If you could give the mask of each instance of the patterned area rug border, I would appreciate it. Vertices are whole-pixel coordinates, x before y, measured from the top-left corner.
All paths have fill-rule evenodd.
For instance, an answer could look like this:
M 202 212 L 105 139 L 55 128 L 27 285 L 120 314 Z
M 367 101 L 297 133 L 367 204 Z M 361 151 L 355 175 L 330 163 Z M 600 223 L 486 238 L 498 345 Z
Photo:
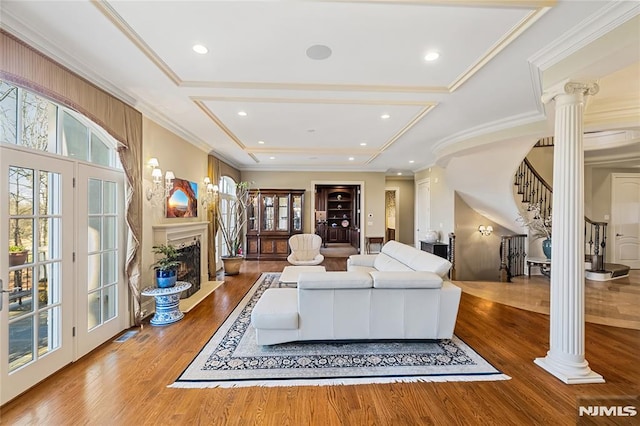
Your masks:
M 295 342 L 270 346 L 258 346 L 255 341 L 255 330 L 250 324 L 251 311 L 264 291 L 278 283 L 279 273 L 263 273 L 230 315 L 171 387 L 176 388 L 244 387 L 249 386 L 312 386 L 415 382 L 480 381 L 507 380 L 511 378 L 501 373 L 455 335 L 451 340 L 427 341 L 409 341 Z

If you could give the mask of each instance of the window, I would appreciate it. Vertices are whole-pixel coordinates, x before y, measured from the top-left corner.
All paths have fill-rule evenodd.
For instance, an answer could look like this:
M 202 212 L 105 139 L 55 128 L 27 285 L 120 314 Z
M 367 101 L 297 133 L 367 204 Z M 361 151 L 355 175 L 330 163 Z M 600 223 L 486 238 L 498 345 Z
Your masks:
M 54 153 L 103 166 L 121 169 L 116 149 L 117 143 L 106 131 L 80 114 L 52 102 L 43 97 L 0 80 L 0 143 L 5 143 L 18 145 L 36 150 Z
M 236 219 L 230 214 L 230 201 L 236 197 L 236 183 L 230 177 L 224 176 L 220 178 L 219 185 L 219 198 L 221 219 L 228 229 L 232 229 L 236 225 L 229 222 Z M 220 257 L 229 255 L 226 245 L 222 239 L 222 234 L 218 232 L 216 240 L 216 265 L 220 259 Z

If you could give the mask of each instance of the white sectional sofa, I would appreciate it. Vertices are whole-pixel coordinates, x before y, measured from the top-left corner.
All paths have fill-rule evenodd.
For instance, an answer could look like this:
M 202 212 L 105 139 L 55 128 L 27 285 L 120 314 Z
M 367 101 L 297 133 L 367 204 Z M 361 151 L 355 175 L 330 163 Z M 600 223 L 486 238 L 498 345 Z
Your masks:
M 293 341 L 312 340 L 405 339 L 443 339 L 452 337 L 456 320 L 461 292 L 460 288 L 448 281 L 446 277 L 451 265 L 447 260 L 431 254 L 391 240 L 382 247 L 381 253 L 374 255 L 352 255 L 348 261 L 348 271 L 300 273 L 298 288 L 273 288 L 266 290 L 252 311 L 251 322 L 256 331 L 257 341 L 261 346 Z

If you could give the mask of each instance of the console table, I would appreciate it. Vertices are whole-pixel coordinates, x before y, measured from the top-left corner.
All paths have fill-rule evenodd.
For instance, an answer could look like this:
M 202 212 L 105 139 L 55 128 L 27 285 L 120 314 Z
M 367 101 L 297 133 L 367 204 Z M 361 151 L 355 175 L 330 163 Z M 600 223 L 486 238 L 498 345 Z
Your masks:
M 531 278 L 531 266 L 538 266 L 540 269 L 540 273 L 548 278 L 550 276 L 551 260 L 544 258 L 528 258 L 526 262 L 528 270 L 528 277 Z
M 377 244 L 378 246 L 378 250 L 380 250 L 376 253 L 379 253 L 384 243 L 384 237 L 366 237 L 365 245 L 366 251 L 367 254 L 371 254 L 371 245 L 373 244 Z
M 420 241 L 421 250 L 425 251 L 446 259 L 448 258 L 448 245 L 443 243 L 435 242 L 436 243 L 431 243 L 424 241 Z
M 155 298 L 156 308 L 155 313 L 150 323 L 157 326 L 170 324 L 178 321 L 182 319 L 185 315 L 179 310 L 180 294 L 191 287 L 191 283 L 182 281 L 178 281 L 174 287 L 163 288 L 153 287 L 148 287 L 142 290 L 141 294 L 145 296 L 152 296 Z

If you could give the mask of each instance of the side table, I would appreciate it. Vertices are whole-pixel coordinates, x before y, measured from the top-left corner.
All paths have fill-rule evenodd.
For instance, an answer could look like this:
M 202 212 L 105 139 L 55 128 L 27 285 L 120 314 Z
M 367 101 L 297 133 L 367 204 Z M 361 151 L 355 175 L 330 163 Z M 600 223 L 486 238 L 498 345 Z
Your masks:
M 542 258 L 528 258 L 526 262 L 528 269 L 528 277 L 531 278 L 531 268 L 534 266 L 538 266 L 540 269 L 540 273 L 545 276 L 549 278 L 550 277 L 551 261 L 550 259 Z
M 140 293 L 145 296 L 154 296 L 156 307 L 155 313 L 150 323 L 157 326 L 170 324 L 178 321 L 182 319 L 185 315 L 179 310 L 180 294 L 191 287 L 191 283 L 182 281 L 178 281 L 174 287 L 165 288 L 151 287 L 147 287 Z
M 377 244 L 378 246 L 378 250 L 380 250 L 376 253 L 379 253 L 384 243 L 384 237 L 366 237 L 365 245 L 366 251 L 367 254 L 371 254 L 371 245 L 373 244 Z

